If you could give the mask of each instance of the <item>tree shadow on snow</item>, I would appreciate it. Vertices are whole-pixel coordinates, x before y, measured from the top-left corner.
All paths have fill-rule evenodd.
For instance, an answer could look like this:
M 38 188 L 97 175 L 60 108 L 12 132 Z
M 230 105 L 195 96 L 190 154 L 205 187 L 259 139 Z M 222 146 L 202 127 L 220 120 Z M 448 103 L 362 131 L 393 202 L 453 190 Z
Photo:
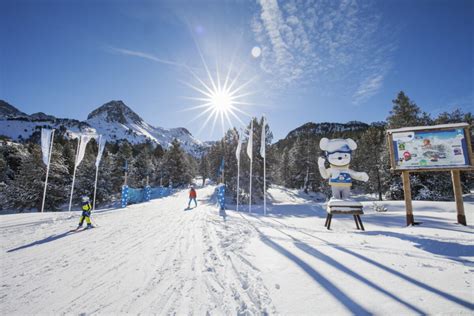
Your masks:
M 377 291 L 389 297 L 403 305 L 417 314 L 427 314 L 415 306 L 393 294 L 388 291 L 384 288 L 378 285 L 366 278 L 358 274 L 352 269 L 323 253 L 305 243 L 301 241 L 295 241 L 294 244 L 297 248 L 318 259 L 335 268 L 353 278 L 363 283 Z
M 327 279 L 302 260 L 271 239 L 255 227 L 259 234 L 262 241 L 269 246 L 294 262 L 299 266 L 316 281 L 323 286 L 326 290 L 355 314 L 370 314 L 368 311 L 348 297 L 344 292 L 336 287 Z M 407 307 L 418 314 L 427 314 L 415 306 L 407 302 L 362 276 L 359 275 L 346 266 L 341 263 L 310 246 L 306 243 L 276 228 L 279 231 L 291 239 L 296 247 L 318 259 L 321 260 L 354 278 L 364 283 Z M 372 265 L 396 276 L 418 287 L 435 294 L 441 297 L 471 310 L 474 308 L 474 304 L 455 296 L 430 286 L 396 270 L 348 249 L 339 246 L 339 245 L 328 242 L 318 237 L 314 236 L 317 239 L 324 242 L 335 249 L 355 257 Z M 470 248 L 462 250 L 472 253 Z M 386 232 L 374 232 L 371 234 L 384 233 Z
M 363 234 L 368 235 L 377 236 L 379 235 L 396 238 L 414 243 L 415 247 L 433 254 L 442 256 L 451 260 L 457 261 L 464 264 L 474 265 L 473 261 L 460 258 L 464 256 L 474 256 L 474 245 L 467 245 L 456 242 L 452 242 L 442 241 L 425 237 L 420 237 L 416 235 L 410 235 L 386 231 L 370 231 Z
M 396 270 L 367 257 L 345 248 L 339 246 L 334 244 L 330 244 L 336 249 L 345 253 L 353 256 L 374 266 L 389 273 L 425 290 L 436 294 L 441 297 L 471 310 L 474 309 L 474 304 L 438 289 L 432 287 L 426 284 Z
M 420 226 L 416 226 L 421 229 L 425 228 L 429 228 L 450 231 L 455 231 L 470 234 L 474 234 L 469 227 L 461 226 L 455 223 L 456 217 L 455 212 L 452 216 L 452 222 L 447 219 L 438 217 L 423 215 L 418 215 L 415 211 L 414 215 L 415 221 L 421 223 Z M 406 227 L 406 214 L 401 212 L 393 213 L 388 212 L 384 213 L 367 213 L 361 217 L 364 223 L 371 224 L 375 226 L 391 228 L 402 228 Z
M 351 250 L 329 243 L 331 245 L 336 249 L 345 253 L 353 256 L 396 276 L 412 284 L 452 302 L 467 308 L 471 310 L 474 309 L 474 304 L 463 299 L 437 289 L 413 278 L 396 270 L 386 266 L 376 261 L 366 257 Z M 297 240 L 295 246 L 309 254 L 314 256 L 337 268 L 341 271 L 346 273 L 362 281 L 363 277 L 355 275 L 353 271 L 330 257 L 324 254 L 305 243 L 301 241 Z M 409 308 L 416 308 L 408 303 L 395 299 Z M 382 289 L 382 293 L 387 294 L 387 291 Z M 375 289 L 380 290 L 378 286 L 376 285 Z M 372 285 L 364 281 L 368 285 L 372 286 Z M 388 295 L 393 298 L 393 294 Z M 424 314 L 423 312 L 416 312 Z M 370 282 L 372 281 L 366 280 Z
M 285 204 L 280 204 L 274 205 L 269 206 L 267 214 L 271 216 L 283 218 L 290 217 L 295 217 L 299 218 L 312 217 L 325 218 L 327 213 L 322 206 L 318 205 L 311 205 L 305 204 L 301 205 Z
M 474 309 L 474 304 L 455 296 L 437 289 L 413 278 L 396 270 L 386 266 L 378 262 L 364 256 L 348 249 L 335 245 L 332 246 L 336 249 L 351 255 L 357 258 L 373 265 L 380 269 L 392 274 L 421 288 L 427 291 L 431 292 L 440 296 L 443 298 L 462 306 L 470 309 L 470 310 Z
M 73 234 L 75 232 L 69 231 L 66 232 L 58 235 L 52 235 L 41 240 L 36 241 L 29 244 L 18 247 L 7 251 L 8 253 L 13 252 L 24 249 L 29 248 L 34 246 L 43 244 L 60 239 Z
M 325 289 L 331 295 L 353 313 L 357 315 L 370 315 L 373 314 L 355 301 L 350 298 L 344 291 L 340 289 L 336 286 L 328 279 L 312 267 L 307 263 L 295 255 L 290 252 L 279 244 L 275 242 L 260 232 L 260 237 L 263 242 L 270 247 L 286 257 L 292 261 L 296 264 L 306 273 Z

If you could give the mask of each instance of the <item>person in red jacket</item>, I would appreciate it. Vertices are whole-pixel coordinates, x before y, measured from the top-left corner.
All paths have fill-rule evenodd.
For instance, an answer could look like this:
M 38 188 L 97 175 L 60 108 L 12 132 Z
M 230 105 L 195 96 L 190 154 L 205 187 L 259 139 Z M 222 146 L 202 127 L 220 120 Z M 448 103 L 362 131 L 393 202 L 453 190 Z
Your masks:
M 188 208 L 190 208 L 191 202 L 194 201 L 195 205 L 196 208 L 197 206 L 197 200 L 196 202 L 197 195 L 196 190 L 195 190 L 193 185 L 192 184 L 190 190 L 189 195 L 189 199 Z

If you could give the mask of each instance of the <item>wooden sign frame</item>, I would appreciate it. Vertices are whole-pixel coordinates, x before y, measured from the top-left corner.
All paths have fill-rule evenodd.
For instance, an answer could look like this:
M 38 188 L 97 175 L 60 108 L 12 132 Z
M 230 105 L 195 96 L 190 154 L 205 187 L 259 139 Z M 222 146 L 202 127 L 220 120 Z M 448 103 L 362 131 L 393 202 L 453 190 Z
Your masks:
M 471 139 L 471 126 L 467 123 L 459 123 L 457 124 L 450 124 L 421 127 L 410 127 L 398 129 L 393 129 L 387 130 L 387 139 L 390 153 L 391 171 L 394 172 L 401 172 L 406 210 L 406 214 L 407 226 L 419 224 L 415 222 L 413 212 L 409 174 L 416 172 L 450 171 L 452 180 L 457 212 L 457 222 L 463 225 L 467 225 L 464 209 L 460 176 L 460 171 L 470 171 L 474 170 L 474 162 Z M 464 133 L 467 151 L 468 161 L 466 165 L 439 167 L 434 166 L 430 167 L 416 167 L 404 168 L 397 167 L 393 139 L 393 133 L 410 132 L 419 132 L 446 131 L 454 129 L 463 129 Z

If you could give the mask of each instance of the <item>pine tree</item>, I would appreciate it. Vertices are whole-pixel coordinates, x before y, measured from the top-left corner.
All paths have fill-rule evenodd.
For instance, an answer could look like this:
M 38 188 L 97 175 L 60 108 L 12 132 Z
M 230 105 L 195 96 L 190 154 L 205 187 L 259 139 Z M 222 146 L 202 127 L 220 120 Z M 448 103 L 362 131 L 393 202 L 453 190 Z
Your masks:
M 133 165 L 129 173 L 130 184 L 136 187 L 145 187 L 147 183 L 147 177 L 150 183 L 150 177 L 154 169 L 153 158 L 153 151 L 154 149 L 152 144 L 148 143 L 145 144 L 138 144 L 133 147 L 136 156 L 133 160 Z
M 377 193 L 379 200 L 382 200 L 385 193 L 388 188 L 391 175 L 390 177 L 388 150 L 385 133 L 384 126 L 372 125 L 368 130 L 364 132 L 358 144 L 358 148 L 354 153 L 352 164 L 356 169 L 358 171 L 365 171 L 369 176 L 369 180 L 367 183 L 359 182 L 355 182 L 356 187 L 363 188 L 366 193 Z
M 8 200 L 8 206 L 19 209 L 29 209 L 36 208 L 40 211 L 41 207 L 44 185 L 44 180 L 46 172 L 46 169 L 42 161 L 41 154 L 39 146 L 33 144 L 29 144 L 28 149 L 28 154 L 22 157 L 22 161 L 17 175 L 7 188 L 6 193 Z
M 204 185 L 206 181 L 206 179 L 210 178 L 210 169 L 209 162 L 206 156 L 204 154 L 199 161 L 199 174 L 202 178 L 202 185 Z
M 182 149 L 178 140 L 174 139 L 170 147 L 164 156 L 163 167 L 165 171 L 166 179 L 166 185 L 172 184 L 174 187 L 190 183 L 192 179 L 192 174 L 186 160 L 184 151 Z
M 412 126 L 428 125 L 432 122 L 428 114 L 424 112 L 413 102 L 410 99 L 403 91 L 400 91 L 396 99 L 392 101 L 393 107 L 390 114 L 387 118 L 388 128 L 392 129 L 397 128 Z
M 107 151 L 107 147 L 106 149 L 99 166 L 98 180 L 96 198 L 96 205 L 103 202 L 108 201 L 112 201 L 114 198 L 119 196 L 121 192 L 121 187 L 124 181 L 123 177 L 124 173 L 122 168 L 123 166 L 119 164 L 118 160 L 117 155 Z
M 97 147 L 95 141 L 92 140 L 86 147 L 86 152 L 84 158 L 79 166 L 77 167 L 74 193 L 73 200 L 76 203 L 80 203 L 81 197 L 86 196 L 92 200 L 93 196 L 95 180 L 95 172 L 96 174 L 95 162 Z
M 0 183 L 6 183 L 6 182 L 8 178 L 8 171 L 9 167 L 6 160 L 5 155 L 4 144 L 3 146 L 0 142 Z
M 63 149 L 61 143 L 54 143 L 51 159 L 50 170 L 48 180 L 48 185 L 46 198 L 45 205 L 45 210 L 55 210 L 64 203 L 66 202 L 68 197 L 69 197 L 72 178 L 68 171 L 67 165 L 63 156 Z

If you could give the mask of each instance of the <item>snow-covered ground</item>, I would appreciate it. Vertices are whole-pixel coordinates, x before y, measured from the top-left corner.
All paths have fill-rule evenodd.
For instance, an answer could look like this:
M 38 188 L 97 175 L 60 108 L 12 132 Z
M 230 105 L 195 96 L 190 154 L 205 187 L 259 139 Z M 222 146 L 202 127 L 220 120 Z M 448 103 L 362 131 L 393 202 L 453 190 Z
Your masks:
M 352 217 L 334 216 L 330 232 L 324 228 L 325 214 L 322 204 L 308 199 L 297 191 L 275 188 L 269 189 L 272 199 L 267 216 L 248 214 L 246 205 L 243 212 L 228 211 L 226 221 L 219 217 L 214 201 L 214 186 L 197 189 L 199 207 L 185 211 L 187 192 L 179 192 L 170 197 L 122 209 L 99 210 L 93 216 L 93 221 L 98 225 L 96 229 L 74 233 L 67 232 L 77 224 L 79 213 L 12 214 L 0 216 L 0 261 L 1 267 L 0 290 L 0 314 L 5 315 L 46 314 L 167 314 L 228 315 L 243 314 L 320 315 L 372 314 L 387 315 L 430 314 L 473 314 L 474 243 L 472 225 L 465 227 L 455 223 L 456 216 L 454 203 L 440 202 L 414 202 L 415 219 L 424 223 L 416 227 L 405 227 L 403 202 L 384 202 L 389 212 L 377 213 L 372 210 L 372 203 L 366 202 L 366 214 L 362 216 L 366 231 L 357 231 Z M 465 202 L 468 223 L 473 224 L 474 202 Z

